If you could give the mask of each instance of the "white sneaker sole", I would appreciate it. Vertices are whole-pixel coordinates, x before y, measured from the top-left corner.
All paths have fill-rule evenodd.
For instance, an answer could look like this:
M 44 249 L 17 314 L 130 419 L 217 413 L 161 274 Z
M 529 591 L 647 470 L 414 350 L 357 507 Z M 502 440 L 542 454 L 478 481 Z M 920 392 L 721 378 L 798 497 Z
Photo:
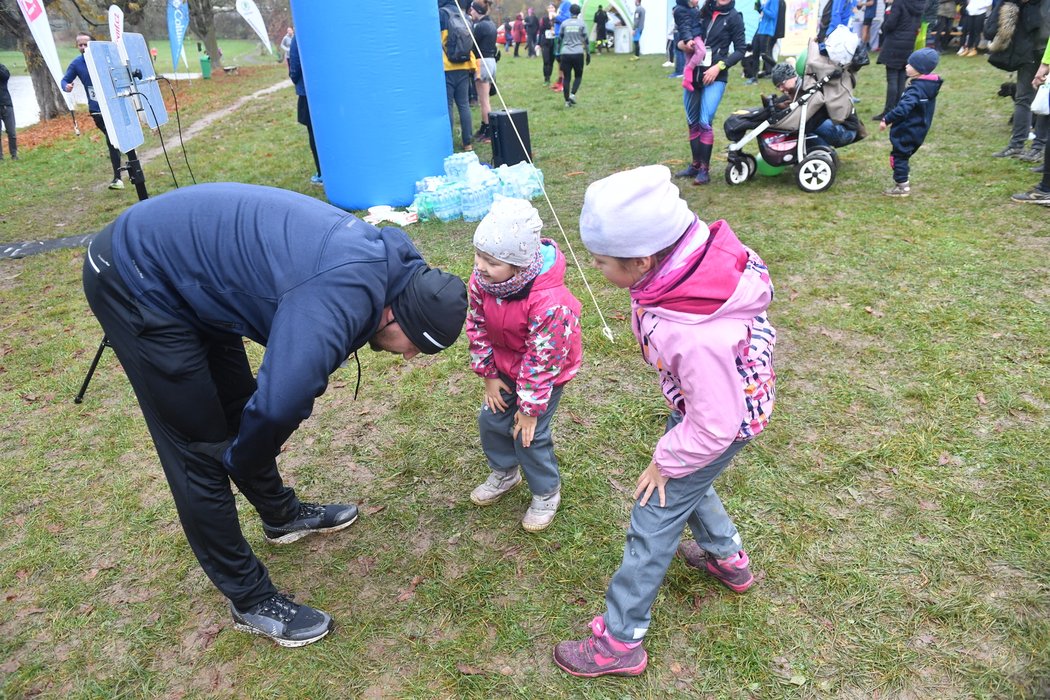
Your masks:
M 301 530 L 288 533 L 276 538 L 271 538 L 264 533 L 267 543 L 280 545 L 289 544 L 309 536 L 316 534 L 321 534 L 325 535 L 334 533 L 346 529 L 356 521 L 358 517 L 356 514 L 355 517 L 345 523 L 330 528 Z M 292 646 L 300 646 L 302 645 L 296 644 Z
M 240 622 L 235 622 L 234 627 L 236 630 L 264 637 L 273 641 L 281 647 L 290 648 L 296 648 L 305 646 L 317 641 L 328 635 L 331 630 L 331 624 L 320 634 L 314 637 L 304 640 L 296 640 L 280 639 L 254 627 Z

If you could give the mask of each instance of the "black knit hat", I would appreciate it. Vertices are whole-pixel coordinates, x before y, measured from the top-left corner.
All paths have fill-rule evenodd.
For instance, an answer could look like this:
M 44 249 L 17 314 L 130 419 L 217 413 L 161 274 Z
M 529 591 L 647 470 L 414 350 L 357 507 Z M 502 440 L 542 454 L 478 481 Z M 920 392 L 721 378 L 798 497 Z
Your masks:
M 466 286 L 459 277 L 434 268 L 422 268 L 413 275 L 407 287 L 392 303 L 394 318 L 406 335 L 419 350 L 426 354 L 436 354 L 453 344 L 459 336 L 465 322 L 467 307 Z
M 770 72 L 770 77 L 774 86 L 778 87 L 784 82 L 793 77 L 797 77 L 796 68 L 788 63 L 779 63 L 774 66 Z

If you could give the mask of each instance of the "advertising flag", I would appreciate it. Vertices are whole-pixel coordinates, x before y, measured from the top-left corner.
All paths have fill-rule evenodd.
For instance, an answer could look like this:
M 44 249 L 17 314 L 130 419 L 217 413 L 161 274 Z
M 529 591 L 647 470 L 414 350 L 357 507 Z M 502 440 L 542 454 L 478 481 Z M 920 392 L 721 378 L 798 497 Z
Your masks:
M 61 80 L 64 72 L 60 63 L 51 28 L 48 19 L 43 0 L 17 0 L 18 5 L 29 27 L 34 40 L 51 74 L 57 85 L 61 86 Z M 60 90 L 68 108 L 72 110 L 75 105 L 73 95 Z
M 126 65 L 129 63 L 123 35 L 124 19 L 124 14 L 120 7 L 111 4 L 108 9 L 108 22 L 111 40 L 117 46 L 118 52 L 122 62 Z
M 236 8 L 238 12 L 248 23 L 256 33 L 267 48 L 270 54 L 274 53 L 270 42 L 262 16 L 254 0 L 236 0 Z
M 178 59 L 181 53 L 185 61 L 183 49 L 183 41 L 188 30 L 190 16 L 188 2 L 184 0 L 167 0 L 167 19 L 173 69 L 177 72 Z

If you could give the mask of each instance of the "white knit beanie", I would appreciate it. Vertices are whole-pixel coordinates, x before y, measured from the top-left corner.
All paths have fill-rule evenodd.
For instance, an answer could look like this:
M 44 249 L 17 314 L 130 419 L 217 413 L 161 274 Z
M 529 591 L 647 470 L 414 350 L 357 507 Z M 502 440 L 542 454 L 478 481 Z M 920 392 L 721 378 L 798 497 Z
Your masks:
M 672 183 L 670 170 L 664 165 L 650 165 L 614 174 L 591 184 L 586 191 L 580 218 L 580 232 L 583 243 L 592 254 L 624 258 L 642 257 L 654 254 L 674 244 L 686 231 L 696 218 L 680 195 L 677 187 Z
M 543 224 L 538 212 L 527 200 L 512 198 L 502 198 L 495 201 L 490 210 L 478 224 L 473 240 L 474 247 L 500 261 L 519 267 L 526 267 L 533 263 L 540 249 L 540 234 Z

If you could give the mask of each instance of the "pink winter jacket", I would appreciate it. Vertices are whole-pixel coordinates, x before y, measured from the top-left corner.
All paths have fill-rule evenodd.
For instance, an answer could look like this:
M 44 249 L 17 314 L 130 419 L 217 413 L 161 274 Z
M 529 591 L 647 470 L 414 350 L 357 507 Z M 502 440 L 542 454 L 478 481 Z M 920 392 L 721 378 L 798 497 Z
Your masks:
M 554 251 L 554 264 L 536 278 L 527 297 L 515 300 L 501 299 L 484 292 L 472 274 L 469 284 L 469 302 L 466 327 L 473 371 L 483 378 L 494 378 L 501 374 L 514 378 L 519 411 L 528 416 L 538 416 L 547 406 L 553 387 L 565 384 L 575 376 L 582 362 L 580 317 L 581 305 L 564 284 L 566 262 L 555 242 L 549 239 L 541 239 L 543 244 Z
M 708 465 L 735 441 L 749 439 L 763 430 L 773 409 L 775 376 L 772 359 L 776 335 L 765 314 L 774 293 L 767 268 L 757 254 L 741 243 L 724 220 L 713 223 L 710 228 L 698 220 L 675 250 L 661 265 L 631 288 L 632 325 L 646 362 L 658 370 L 662 390 L 670 406 L 684 413 L 684 420 L 660 439 L 653 456 L 665 478 L 679 478 Z

